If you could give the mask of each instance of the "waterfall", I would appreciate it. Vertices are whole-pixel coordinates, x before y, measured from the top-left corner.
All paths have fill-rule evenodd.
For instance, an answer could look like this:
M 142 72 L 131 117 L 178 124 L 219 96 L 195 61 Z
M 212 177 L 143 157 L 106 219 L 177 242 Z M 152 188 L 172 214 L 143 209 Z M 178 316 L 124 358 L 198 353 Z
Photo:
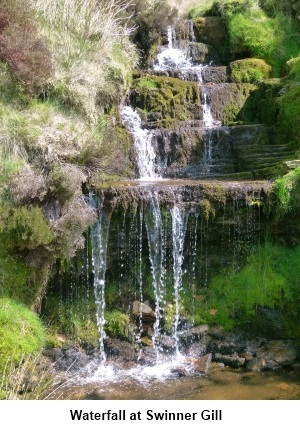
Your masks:
M 137 112 L 133 110 L 130 106 L 123 106 L 121 109 L 121 115 L 123 123 L 134 138 L 134 145 L 137 155 L 136 159 L 138 170 L 140 180 L 147 180 L 160 179 L 160 176 L 156 172 L 155 157 L 156 157 L 154 149 L 152 145 L 152 131 L 142 128 L 142 122 L 140 117 Z
M 164 236 L 162 216 L 157 194 L 154 190 L 153 194 L 150 190 L 149 195 L 149 207 L 145 214 L 145 221 L 147 232 L 149 248 L 149 257 L 151 265 L 152 279 L 152 283 L 155 296 L 155 322 L 153 328 L 154 334 L 152 339 L 154 348 L 156 353 L 156 361 L 159 362 L 160 348 L 161 323 L 164 304 L 165 286 L 165 274 L 164 265 L 165 257 Z
M 174 330 L 173 336 L 175 340 L 176 356 L 177 358 L 179 355 L 179 346 L 178 333 L 180 318 L 180 309 L 182 286 L 183 264 L 184 254 L 183 256 L 185 234 L 186 228 L 187 216 L 185 210 L 179 209 L 176 205 L 171 209 L 172 221 L 172 231 L 173 253 L 173 264 L 174 286 L 175 307 Z
M 107 257 L 107 250 L 111 212 L 107 212 L 102 208 L 103 204 L 99 204 L 91 193 L 90 198 L 91 205 L 94 207 L 100 207 L 98 218 L 92 229 L 92 255 L 93 263 L 94 285 L 94 289 L 96 309 L 96 317 L 99 334 L 100 353 L 101 361 L 106 362 L 106 357 L 104 349 L 104 339 L 106 338 L 105 327 L 105 309 L 106 305 L 105 298 L 105 280 Z

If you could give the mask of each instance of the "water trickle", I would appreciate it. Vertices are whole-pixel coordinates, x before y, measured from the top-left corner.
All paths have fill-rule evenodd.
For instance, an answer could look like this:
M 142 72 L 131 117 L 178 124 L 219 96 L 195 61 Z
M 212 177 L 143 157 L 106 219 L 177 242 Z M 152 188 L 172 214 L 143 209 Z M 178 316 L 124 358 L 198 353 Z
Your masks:
M 194 24 L 193 20 L 189 20 L 188 22 L 189 28 L 189 37 L 192 43 L 196 42 L 196 36 L 194 30 Z
M 160 179 L 160 176 L 156 172 L 156 168 L 155 159 L 156 155 L 152 143 L 152 138 L 153 134 L 152 131 L 142 128 L 142 122 L 140 117 L 136 111 L 132 107 L 128 106 L 123 106 L 120 113 L 124 124 L 133 137 L 134 139 L 134 144 L 137 156 L 136 158 L 138 171 L 140 180 L 147 180 Z
M 99 334 L 100 353 L 101 361 L 105 363 L 106 357 L 104 349 L 104 339 L 106 338 L 105 327 L 105 309 L 106 305 L 105 298 L 105 280 L 107 257 L 107 249 L 111 212 L 107 212 L 102 209 L 99 213 L 98 218 L 92 229 L 92 255 L 93 263 L 94 285 L 94 289 L 96 309 L 96 317 Z M 91 193 L 90 198 L 90 202 L 93 207 L 98 208 L 102 206 L 100 201 L 99 203 Z
M 174 327 L 174 331 L 173 335 L 175 340 L 176 356 L 177 358 L 179 355 L 179 343 L 178 334 L 180 319 L 180 309 L 182 286 L 183 267 L 183 263 L 184 255 L 183 256 L 185 234 L 186 230 L 187 216 L 186 211 L 175 206 L 171 209 L 172 221 L 172 230 L 173 252 L 173 261 L 174 283 L 175 310 Z

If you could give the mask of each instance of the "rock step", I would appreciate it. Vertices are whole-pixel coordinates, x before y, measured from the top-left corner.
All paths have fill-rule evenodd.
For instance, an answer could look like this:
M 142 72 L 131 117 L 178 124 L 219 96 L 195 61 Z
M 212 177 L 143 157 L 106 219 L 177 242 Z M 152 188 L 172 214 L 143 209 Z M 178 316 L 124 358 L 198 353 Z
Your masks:
M 252 149 L 254 148 L 258 150 L 259 151 L 270 151 L 268 152 L 280 151 L 291 152 L 287 145 L 269 145 L 251 144 L 244 144 L 246 145 L 242 145 L 240 149 L 242 150 L 246 149 Z
M 273 160 L 273 162 L 271 162 L 267 163 L 262 160 L 263 161 L 251 164 L 251 170 L 256 169 L 261 169 L 263 168 L 275 166 L 283 160 L 278 160 L 277 162 Z
M 292 154 L 289 152 L 271 152 L 273 153 L 267 152 L 265 153 L 261 152 L 257 152 L 259 153 L 246 154 L 248 153 L 243 154 L 239 154 L 240 157 L 246 157 L 249 159 L 257 159 L 258 157 L 262 159 L 262 158 L 267 159 L 271 159 L 278 158 L 282 159 L 284 158 L 289 159 Z

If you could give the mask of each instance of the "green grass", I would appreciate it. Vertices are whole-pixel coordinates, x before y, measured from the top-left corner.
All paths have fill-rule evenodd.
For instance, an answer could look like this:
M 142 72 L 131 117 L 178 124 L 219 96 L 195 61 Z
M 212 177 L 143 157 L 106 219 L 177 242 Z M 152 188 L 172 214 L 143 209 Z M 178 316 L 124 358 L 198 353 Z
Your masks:
M 21 362 L 22 358 L 27 355 L 39 352 L 44 345 L 45 340 L 44 329 L 42 324 L 37 315 L 32 312 L 27 308 L 9 299 L 1 298 L 0 303 L 0 371 L 4 371 L 7 362 L 17 365 Z

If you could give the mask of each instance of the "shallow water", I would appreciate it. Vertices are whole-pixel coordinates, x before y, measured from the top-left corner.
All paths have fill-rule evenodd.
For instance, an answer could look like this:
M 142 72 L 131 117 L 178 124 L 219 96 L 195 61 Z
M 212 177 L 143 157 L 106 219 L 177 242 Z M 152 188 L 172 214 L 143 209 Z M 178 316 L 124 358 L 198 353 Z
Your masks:
M 50 399 L 111 400 L 300 400 L 300 365 L 284 371 L 252 372 L 247 372 L 239 370 L 235 370 L 213 364 L 207 376 L 191 377 L 175 377 L 170 374 L 160 378 L 155 377 L 141 367 L 138 373 L 130 369 L 122 375 L 111 369 L 107 372 L 106 381 L 102 372 L 89 377 L 85 381 L 77 375 L 57 389 L 50 395 Z

